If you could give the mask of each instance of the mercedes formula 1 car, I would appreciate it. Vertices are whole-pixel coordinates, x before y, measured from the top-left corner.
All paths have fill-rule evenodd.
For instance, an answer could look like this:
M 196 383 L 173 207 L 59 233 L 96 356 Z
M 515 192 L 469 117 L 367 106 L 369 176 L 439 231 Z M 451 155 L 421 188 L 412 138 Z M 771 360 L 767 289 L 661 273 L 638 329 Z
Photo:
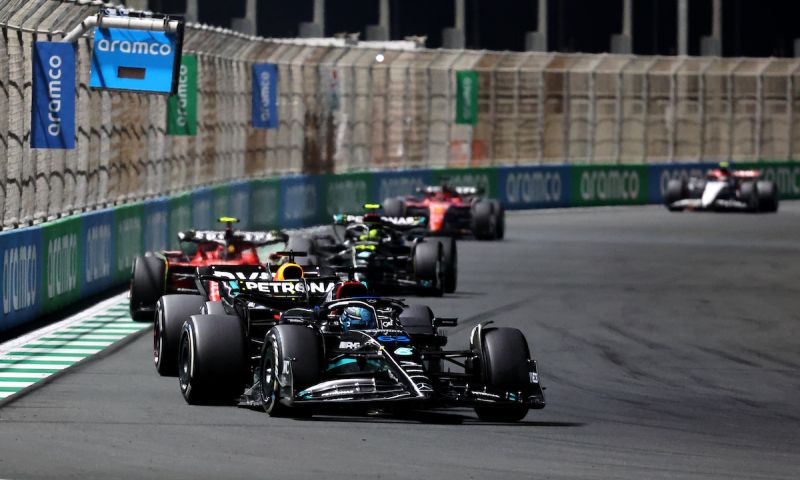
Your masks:
M 320 267 L 338 271 L 356 269 L 355 279 L 366 283 L 372 292 L 387 293 L 401 291 L 410 291 L 437 296 L 455 291 L 457 284 L 457 251 L 455 238 L 449 237 L 426 237 L 425 226 L 428 220 L 424 217 L 391 217 L 370 212 L 359 215 L 334 214 L 334 224 L 329 233 L 312 235 L 305 246 L 313 255 Z
M 427 226 L 430 233 L 440 235 L 472 235 L 476 238 L 485 240 L 500 239 L 504 238 L 505 222 L 505 212 L 502 204 L 499 200 L 484 198 L 482 189 L 469 186 L 451 186 L 445 181 L 439 186 L 429 186 L 417 189 L 417 195 L 386 199 L 383 204 L 385 214 L 392 217 L 415 216 L 425 217 L 428 221 Z
M 135 259 L 133 264 L 130 288 L 130 309 L 132 318 L 137 321 L 153 321 L 157 301 L 163 294 L 178 293 L 196 293 L 195 274 L 197 266 L 222 265 L 259 265 L 265 263 L 264 259 L 259 258 L 258 247 L 287 242 L 289 237 L 281 231 L 260 232 L 236 231 L 232 226 L 239 220 L 229 217 L 223 217 L 218 220 L 226 225 L 223 231 L 205 231 L 191 230 L 180 232 L 178 236 L 182 250 L 172 251 L 151 252 Z
M 772 181 L 761 180 L 759 170 L 731 170 L 724 162 L 720 167 L 709 171 L 705 178 L 673 179 L 668 182 L 665 198 L 665 206 L 671 211 L 694 210 L 763 212 L 774 212 L 778 211 L 779 197 L 777 187 Z
M 365 296 L 364 285 L 357 282 L 344 282 L 335 289 L 318 279 L 283 282 L 239 279 L 219 282 L 224 312 L 192 314 L 183 324 L 179 342 L 178 373 L 181 393 L 189 404 L 232 403 L 247 406 L 261 406 L 271 415 L 306 415 L 345 408 L 380 409 L 387 411 L 450 406 L 472 406 L 481 419 L 492 421 L 519 421 L 532 409 L 544 408 L 545 402 L 537 368 L 524 336 L 518 329 L 493 327 L 484 323 L 472 329 L 467 350 L 444 350 L 448 339 L 439 329 L 456 325 L 456 319 L 435 317 L 427 306 L 408 305 L 398 300 Z M 327 301 L 311 306 L 310 293 L 325 291 Z

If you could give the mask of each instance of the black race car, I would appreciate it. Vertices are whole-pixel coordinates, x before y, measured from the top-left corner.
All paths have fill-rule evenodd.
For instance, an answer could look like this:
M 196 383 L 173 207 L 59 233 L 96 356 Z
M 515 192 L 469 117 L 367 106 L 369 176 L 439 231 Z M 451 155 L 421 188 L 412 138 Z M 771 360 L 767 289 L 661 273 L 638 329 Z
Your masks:
M 273 302 L 277 315 L 283 310 L 301 305 L 307 306 L 324 301 L 331 290 L 342 283 L 338 277 L 321 277 L 317 268 L 306 266 L 304 267 L 296 263 L 296 256 L 302 256 L 305 252 L 275 252 L 277 257 L 289 260 L 278 265 L 216 265 L 196 267 L 191 278 L 193 288 L 184 293 L 163 295 L 156 301 L 153 328 L 153 359 L 158 374 L 168 376 L 177 374 L 178 341 L 183 324 L 194 314 L 227 315 L 233 308 L 230 292 L 230 285 L 225 283 L 233 280 L 250 281 L 275 281 L 280 288 L 293 292 L 303 289 L 308 292 L 285 298 L 279 295 Z
M 244 406 L 261 406 L 271 415 L 308 415 L 346 408 L 380 409 L 388 411 L 462 405 L 472 406 L 481 419 L 492 421 L 519 421 L 533 408 L 544 408 L 545 401 L 537 369 L 523 334 L 517 329 L 493 327 L 485 323 L 474 328 L 470 335 L 469 348 L 464 350 L 444 350 L 448 338 L 439 331 L 441 327 L 456 326 L 456 319 L 435 318 L 429 307 L 408 305 L 398 300 L 365 296 L 365 286 L 357 282 L 346 282 L 328 290 L 326 302 L 313 306 L 308 303 L 311 294 L 329 287 L 306 280 L 290 284 L 265 280 L 228 280 L 220 282 L 225 313 L 192 315 L 183 325 L 179 345 L 178 367 L 180 390 L 189 404 L 238 403 Z M 303 307 L 286 308 L 293 302 L 307 303 Z
M 455 238 L 449 237 L 426 237 L 426 219 L 422 217 L 392 217 L 369 212 L 357 215 L 334 215 L 334 224 L 326 234 L 317 233 L 306 238 L 304 245 L 297 239 L 292 240 L 300 248 L 307 249 L 321 268 L 331 271 L 357 270 L 356 280 L 365 281 L 371 291 L 382 294 L 410 291 L 436 296 L 454 292 L 457 286 L 457 251 Z

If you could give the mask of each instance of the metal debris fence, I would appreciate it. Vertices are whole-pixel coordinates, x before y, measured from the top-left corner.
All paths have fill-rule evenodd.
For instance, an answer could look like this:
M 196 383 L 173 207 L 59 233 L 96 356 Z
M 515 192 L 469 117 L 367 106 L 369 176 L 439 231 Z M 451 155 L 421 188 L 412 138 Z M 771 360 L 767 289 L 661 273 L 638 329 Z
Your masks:
M 100 2 L 56 0 L 0 0 L 0 213 L 4 230 L 66 215 L 240 179 L 296 173 L 347 172 L 421 168 L 594 163 L 631 164 L 663 162 L 771 159 L 784 160 L 800 158 L 798 109 L 800 60 L 569 54 L 438 50 L 386 50 L 353 46 L 308 45 L 298 41 L 256 38 L 202 25 L 187 25 L 184 51 L 198 55 L 198 135 L 191 137 L 166 136 L 166 97 L 94 90 L 88 87 L 91 40 L 87 35 L 77 42 L 76 145 L 75 150 L 30 150 L 31 54 L 33 41 L 61 39 L 66 31 L 104 5 Z M 251 65 L 270 62 L 279 65 L 279 128 L 270 131 L 251 128 Z M 476 70 L 479 76 L 479 116 L 477 125 L 455 125 L 455 71 Z

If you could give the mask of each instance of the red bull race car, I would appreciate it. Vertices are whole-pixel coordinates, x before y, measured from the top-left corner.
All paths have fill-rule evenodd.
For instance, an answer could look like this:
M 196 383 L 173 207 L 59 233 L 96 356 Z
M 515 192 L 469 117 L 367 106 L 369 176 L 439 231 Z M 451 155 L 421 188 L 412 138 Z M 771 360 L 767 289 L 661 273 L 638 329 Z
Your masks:
M 289 242 L 289 236 L 281 231 L 259 232 L 233 230 L 233 224 L 239 220 L 231 217 L 223 217 L 218 220 L 226 225 L 224 230 L 216 231 L 188 230 L 178 233 L 181 249 L 148 253 L 135 259 L 133 264 L 130 288 L 130 310 L 132 318 L 136 321 L 153 321 L 157 302 L 161 295 L 179 293 L 196 293 L 195 273 L 197 267 L 216 265 L 264 265 L 268 259 L 259 257 L 259 248 L 264 246 Z
M 779 203 L 779 196 L 777 187 L 774 182 L 762 179 L 760 170 L 732 170 L 726 162 L 722 162 L 720 167 L 709 171 L 705 178 L 674 179 L 669 181 L 665 197 L 665 206 L 671 211 L 696 210 L 723 211 L 767 212 L 777 212 Z
M 419 188 L 416 195 L 386 199 L 383 204 L 384 213 L 391 217 L 418 216 L 427 218 L 429 232 L 438 235 L 453 235 L 458 236 L 471 235 L 478 239 L 485 240 L 503 239 L 505 227 L 505 213 L 503 205 L 499 200 L 486 198 L 481 188 L 470 186 L 452 186 L 445 181 L 439 186 L 430 186 Z

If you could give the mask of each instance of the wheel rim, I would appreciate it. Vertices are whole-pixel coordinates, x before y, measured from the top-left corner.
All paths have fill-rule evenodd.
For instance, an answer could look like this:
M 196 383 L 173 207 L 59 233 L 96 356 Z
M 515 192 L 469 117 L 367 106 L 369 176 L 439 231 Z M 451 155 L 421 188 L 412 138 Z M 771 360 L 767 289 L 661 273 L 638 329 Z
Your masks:
M 162 327 L 163 315 L 163 311 L 159 302 L 157 306 L 156 319 L 154 325 L 153 351 L 154 359 L 154 364 L 158 367 L 163 354 L 162 339 L 163 325 Z
M 188 390 L 190 382 L 191 374 L 192 353 L 190 343 L 190 332 L 182 336 L 179 353 L 179 378 L 181 389 L 184 392 Z
M 266 348 L 262 359 L 261 380 L 262 400 L 265 410 L 270 410 L 276 400 L 275 391 L 277 356 L 277 352 L 271 342 Z

